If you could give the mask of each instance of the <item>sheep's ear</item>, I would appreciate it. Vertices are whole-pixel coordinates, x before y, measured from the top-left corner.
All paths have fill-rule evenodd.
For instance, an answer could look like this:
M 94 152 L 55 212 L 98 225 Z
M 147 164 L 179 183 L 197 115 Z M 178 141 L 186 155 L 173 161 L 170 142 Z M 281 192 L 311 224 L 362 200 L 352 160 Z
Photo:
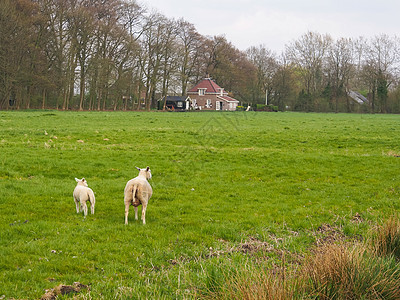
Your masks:
M 137 167 L 135 167 L 136 169 L 140 171 L 141 169 Z
M 76 182 L 79 182 L 79 179 L 77 178 L 75 178 Z
M 85 182 L 85 178 L 82 178 L 82 182 Z
M 149 171 L 150 167 L 149 169 L 149 166 L 147 166 L 146 171 Z

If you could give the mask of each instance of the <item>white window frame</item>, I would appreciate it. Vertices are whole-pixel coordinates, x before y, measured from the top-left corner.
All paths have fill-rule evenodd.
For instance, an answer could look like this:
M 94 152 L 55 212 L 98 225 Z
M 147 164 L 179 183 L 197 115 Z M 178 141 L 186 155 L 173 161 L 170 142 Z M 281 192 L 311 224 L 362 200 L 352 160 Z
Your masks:
M 204 96 L 206 91 L 206 89 L 205 88 L 202 88 L 198 89 L 198 95 L 200 96 Z

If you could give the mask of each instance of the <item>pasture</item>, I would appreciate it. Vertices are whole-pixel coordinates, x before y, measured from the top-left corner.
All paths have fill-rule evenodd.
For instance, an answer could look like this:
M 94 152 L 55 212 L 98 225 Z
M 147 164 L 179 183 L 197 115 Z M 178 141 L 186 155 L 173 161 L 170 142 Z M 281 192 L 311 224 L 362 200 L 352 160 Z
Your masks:
M 362 237 L 372 225 L 399 211 L 400 163 L 400 123 L 398 115 L 328 114 L 241 112 L 196 112 L 190 113 L 124 112 L 1 111 L 0 116 L 0 298 L 36 299 L 59 284 L 71 285 L 75 282 L 90 285 L 90 289 L 74 296 L 80 299 L 183 299 L 202 297 L 220 279 L 222 270 L 246 268 L 261 264 L 266 267 L 283 261 L 276 249 L 303 255 L 315 242 L 317 229 L 327 223 L 350 237 Z M 153 177 L 150 181 L 154 193 L 147 208 L 146 225 L 134 220 L 134 212 L 131 206 L 128 225 L 124 225 L 124 210 L 123 193 L 126 182 L 139 174 L 135 167 L 151 167 Z M 96 195 L 96 210 L 94 215 L 77 214 L 72 194 L 76 184 L 75 179 L 84 177 Z

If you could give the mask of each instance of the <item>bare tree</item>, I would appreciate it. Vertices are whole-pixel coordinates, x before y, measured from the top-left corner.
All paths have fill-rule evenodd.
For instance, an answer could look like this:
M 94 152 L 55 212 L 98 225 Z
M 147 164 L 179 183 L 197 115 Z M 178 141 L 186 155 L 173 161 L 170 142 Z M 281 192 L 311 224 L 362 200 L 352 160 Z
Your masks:
M 181 85 L 181 96 L 185 95 L 187 91 L 188 83 L 192 81 L 196 82 L 199 78 L 200 74 L 197 74 L 199 69 L 198 67 L 200 64 L 200 57 L 202 50 L 202 44 L 204 40 L 202 36 L 197 32 L 193 24 L 187 22 L 182 19 L 178 21 L 178 56 L 179 64 L 178 66 Z
M 304 109 L 309 110 L 314 110 L 314 100 L 321 92 L 323 84 L 323 67 L 328 49 L 333 39 L 328 35 L 324 35 L 314 32 L 307 32 L 298 39 L 291 43 L 286 48 L 286 53 L 291 62 L 296 65 L 301 75 L 303 83 L 303 87 L 307 97 L 311 97 L 311 103 L 306 103 Z
M 23 34 L 23 26 L 22 21 L 14 4 L 13 1 L 0 1 L 0 41 L 1 39 L 0 48 L 0 109 L 8 109 L 13 97 L 15 98 L 15 92 L 13 89 L 16 83 L 18 70 L 17 66 L 22 57 L 18 50 L 25 46 L 25 39 L 21 39 L 21 35 Z
M 175 33 L 173 22 L 157 12 L 147 17 L 145 25 L 146 29 L 143 33 L 140 40 L 141 41 L 140 64 L 142 71 L 145 89 L 145 97 L 146 109 L 150 110 L 151 105 L 154 100 L 155 94 L 157 90 L 157 84 L 161 78 L 163 85 L 167 84 L 170 69 L 168 65 L 173 57 L 170 52 L 174 50 L 171 46 Z
M 206 39 L 204 46 L 203 55 L 200 61 L 205 67 L 206 74 L 211 75 L 216 80 L 218 84 L 234 94 L 233 96 L 240 98 L 239 100 L 244 100 L 248 101 L 251 93 L 251 88 L 248 87 L 256 80 L 256 71 L 254 65 L 249 60 L 245 53 L 239 50 L 226 40 L 225 36 L 213 36 L 215 37 Z
M 97 109 L 106 109 L 107 105 L 107 98 L 112 98 L 112 106 L 115 111 L 122 101 L 122 109 L 127 110 L 128 101 L 131 97 L 134 71 L 138 45 L 137 40 L 142 32 L 141 27 L 141 23 L 143 16 L 143 10 L 135 1 L 129 2 L 118 0 L 112 0 L 103 3 L 97 7 L 97 17 L 96 42 L 92 59 L 91 58 L 92 68 L 91 95 L 94 94 L 93 98 L 97 98 Z
M 380 112 L 387 112 L 387 106 L 388 90 L 390 86 L 394 81 L 395 76 L 398 65 L 399 54 L 398 52 L 399 44 L 397 39 L 392 39 L 387 35 L 383 34 L 371 39 L 368 49 L 367 47 L 365 62 L 363 68 L 364 79 L 367 84 L 372 95 L 371 100 L 371 108 L 374 113 L 377 105 Z
M 96 8 L 90 0 L 78 0 L 74 9 L 69 16 L 68 29 L 71 36 L 71 50 L 75 53 L 78 64 L 77 66 L 77 70 L 79 74 L 79 110 L 83 110 L 83 108 L 86 92 L 86 80 L 88 61 L 92 54 L 94 41 L 95 23 L 95 15 L 94 13 Z
M 257 80 L 255 83 L 255 92 L 253 93 L 254 97 L 253 102 L 263 102 L 264 99 L 267 105 L 268 99 L 272 100 L 273 83 L 274 77 L 278 69 L 278 64 L 275 53 L 268 49 L 263 45 L 256 47 L 251 47 L 246 51 L 248 59 L 251 61 L 256 68 L 257 72 Z
M 5 0 L 0 2 L 0 86 L 0 109 L 7 109 L 11 106 L 18 108 L 22 105 L 22 100 L 26 98 L 25 106 L 29 109 L 31 92 L 30 88 L 43 89 L 45 78 L 42 74 L 42 67 L 46 64 L 40 48 L 40 43 L 43 31 L 37 29 L 42 28 L 42 21 L 36 4 L 26 0 L 21 0 L 13 1 Z
M 273 80 L 273 90 L 274 98 L 273 96 L 274 104 L 282 111 L 286 109 L 286 106 L 293 107 L 295 102 L 294 100 L 295 98 L 297 84 L 295 78 L 295 71 L 290 62 L 283 53 L 281 56 L 277 58 L 277 69 L 274 75 Z
M 173 77 L 177 72 L 178 68 L 178 64 L 177 52 L 178 54 L 177 40 L 176 40 L 178 32 L 177 22 L 173 20 L 167 20 L 166 25 L 163 36 L 163 51 L 162 62 L 161 79 L 162 83 L 161 94 L 161 98 L 167 97 L 170 84 Z M 163 111 L 165 109 L 166 101 L 164 101 Z
M 353 68 L 353 44 L 351 39 L 341 38 L 331 44 L 328 54 L 327 72 L 329 79 L 329 84 L 332 91 L 332 96 L 334 103 L 334 108 L 335 112 L 339 112 L 339 102 L 340 96 L 347 100 L 347 110 L 350 111 L 350 106 L 348 100 L 346 91 L 347 91 L 349 83 L 351 76 L 351 72 Z

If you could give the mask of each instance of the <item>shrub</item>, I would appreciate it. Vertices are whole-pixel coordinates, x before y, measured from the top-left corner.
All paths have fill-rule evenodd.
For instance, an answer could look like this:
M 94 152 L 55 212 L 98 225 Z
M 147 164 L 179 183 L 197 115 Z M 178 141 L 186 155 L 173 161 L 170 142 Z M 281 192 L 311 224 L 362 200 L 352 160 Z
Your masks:
M 260 104 L 256 104 L 255 110 L 258 111 L 262 111 L 277 112 L 278 110 L 278 106 L 270 105 Z

